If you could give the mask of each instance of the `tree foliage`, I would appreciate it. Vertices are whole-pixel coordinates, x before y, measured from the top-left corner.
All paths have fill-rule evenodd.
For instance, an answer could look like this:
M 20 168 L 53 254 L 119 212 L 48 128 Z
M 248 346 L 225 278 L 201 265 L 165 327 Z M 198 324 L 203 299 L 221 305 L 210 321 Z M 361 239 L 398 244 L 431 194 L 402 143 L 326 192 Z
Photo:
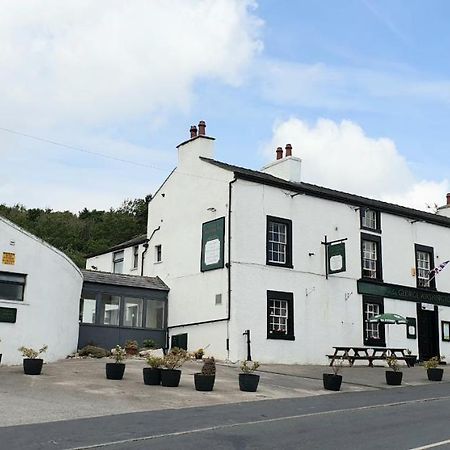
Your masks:
M 46 241 L 66 254 L 80 267 L 85 267 L 85 256 L 89 254 L 103 251 L 113 246 L 146 232 L 147 216 L 147 203 L 145 199 L 126 199 L 119 208 L 107 211 L 83 209 L 78 215 L 68 211 L 54 211 L 50 209 L 27 208 L 19 204 L 12 206 L 0 205 L 0 216 L 4 217 L 28 231 Z

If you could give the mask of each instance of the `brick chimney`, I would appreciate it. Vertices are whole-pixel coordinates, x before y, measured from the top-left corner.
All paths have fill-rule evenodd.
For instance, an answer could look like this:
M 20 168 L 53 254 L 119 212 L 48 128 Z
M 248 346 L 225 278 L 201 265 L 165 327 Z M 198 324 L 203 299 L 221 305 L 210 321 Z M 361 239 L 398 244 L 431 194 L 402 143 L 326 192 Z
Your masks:
M 276 160 L 268 164 L 261 169 L 261 171 L 282 179 L 293 182 L 301 183 L 301 159 L 296 157 L 292 156 L 292 145 L 288 143 L 285 147 L 285 157 L 283 157 L 283 151 L 282 147 L 278 147 L 276 151 Z
M 199 157 L 214 158 L 214 138 L 206 136 L 206 122 L 202 120 L 198 123 L 198 127 L 194 125 L 190 126 L 190 138 L 177 146 L 178 152 L 178 167 L 184 166 L 183 167 L 187 168 L 200 162 Z
M 446 196 L 446 203 L 445 205 L 438 208 L 437 213 L 439 215 L 441 215 L 450 218 L 450 193 L 447 193 Z

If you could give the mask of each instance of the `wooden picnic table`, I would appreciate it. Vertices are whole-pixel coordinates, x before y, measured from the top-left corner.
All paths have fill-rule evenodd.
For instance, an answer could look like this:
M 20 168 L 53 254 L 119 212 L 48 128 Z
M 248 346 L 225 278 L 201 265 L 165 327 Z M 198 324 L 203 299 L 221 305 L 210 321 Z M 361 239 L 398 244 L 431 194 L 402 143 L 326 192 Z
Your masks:
M 409 362 L 407 349 L 403 348 L 385 347 L 368 347 L 346 346 L 335 346 L 334 349 L 334 354 L 326 356 L 330 359 L 330 367 L 335 363 L 336 359 L 341 359 L 348 360 L 350 366 L 353 366 L 354 362 L 358 360 L 367 360 L 369 367 L 373 367 L 373 360 L 385 360 L 388 356 L 393 356 L 398 360 L 402 360 L 406 362 L 409 367 Z

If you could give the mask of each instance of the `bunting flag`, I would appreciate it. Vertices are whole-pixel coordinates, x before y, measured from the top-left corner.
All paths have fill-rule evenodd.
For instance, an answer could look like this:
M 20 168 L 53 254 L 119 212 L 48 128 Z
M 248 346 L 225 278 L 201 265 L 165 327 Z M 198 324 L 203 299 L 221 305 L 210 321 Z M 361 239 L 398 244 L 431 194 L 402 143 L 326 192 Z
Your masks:
M 440 264 L 440 265 L 429 271 L 429 280 L 433 279 L 436 275 L 440 273 L 447 265 L 450 261 L 450 260 L 447 260 Z

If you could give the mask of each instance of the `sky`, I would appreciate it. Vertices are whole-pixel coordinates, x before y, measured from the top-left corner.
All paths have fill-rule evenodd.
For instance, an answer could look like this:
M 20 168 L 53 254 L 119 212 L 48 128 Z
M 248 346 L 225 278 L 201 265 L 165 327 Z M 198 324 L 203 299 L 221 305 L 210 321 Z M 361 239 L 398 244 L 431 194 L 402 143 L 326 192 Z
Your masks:
M 450 141 L 450 37 L 448 30 L 450 2 L 443 0 L 320 0 L 95 0 L 30 0 L 23 2 L 0 0 L 0 203 L 75 211 L 118 207 L 125 198 L 141 198 L 155 191 L 176 164 L 176 145 L 188 138 L 190 125 L 206 120 L 207 134 L 216 137 L 216 159 L 257 170 L 275 158 L 276 147 L 292 143 L 294 155 L 302 158 L 302 180 L 307 182 L 425 210 L 445 203 L 445 194 L 450 191 L 450 167 L 448 145 Z

